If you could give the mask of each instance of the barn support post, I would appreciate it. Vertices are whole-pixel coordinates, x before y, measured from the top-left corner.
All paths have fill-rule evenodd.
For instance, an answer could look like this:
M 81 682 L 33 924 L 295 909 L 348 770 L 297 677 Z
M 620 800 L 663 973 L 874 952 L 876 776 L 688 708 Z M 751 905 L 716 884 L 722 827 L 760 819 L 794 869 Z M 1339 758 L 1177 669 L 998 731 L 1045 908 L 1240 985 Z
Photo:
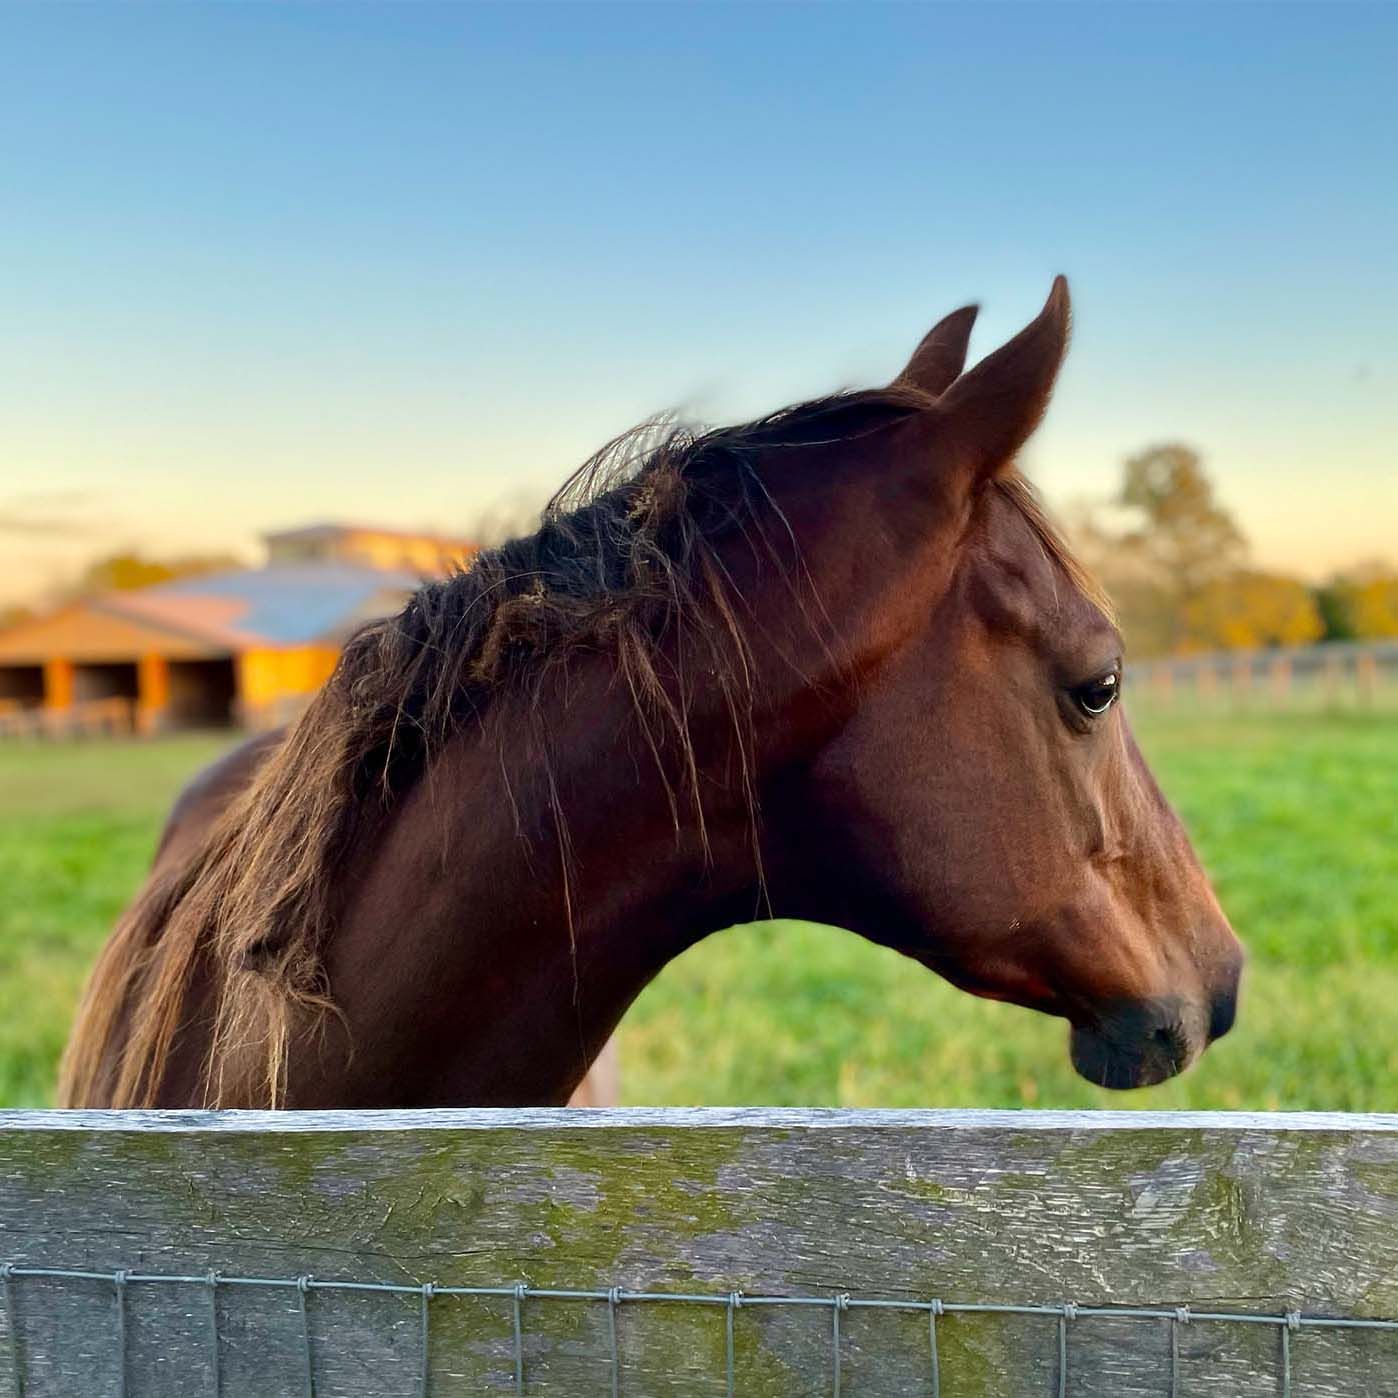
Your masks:
M 43 664 L 43 708 L 49 711 L 62 712 L 71 708 L 74 701 L 75 675 L 73 663 L 65 658 L 51 658 Z
M 1227 1392 L 1231 1398 L 1371 1398 L 1398 1393 L 1398 1116 L 636 1109 L 619 1111 L 336 1113 L 0 1113 L 0 1395 L 250 1393 L 339 1395 L 521 1393 L 669 1395 L 946 1394 L 950 1398 L 1156 1398 L 1165 1392 Z
M 137 667 L 138 695 L 136 707 L 136 728 L 143 735 L 150 735 L 159 731 L 166 719 L 170 702 L 170 682 L 168 661 L 161 655 L 152 653 L 140 656 Z

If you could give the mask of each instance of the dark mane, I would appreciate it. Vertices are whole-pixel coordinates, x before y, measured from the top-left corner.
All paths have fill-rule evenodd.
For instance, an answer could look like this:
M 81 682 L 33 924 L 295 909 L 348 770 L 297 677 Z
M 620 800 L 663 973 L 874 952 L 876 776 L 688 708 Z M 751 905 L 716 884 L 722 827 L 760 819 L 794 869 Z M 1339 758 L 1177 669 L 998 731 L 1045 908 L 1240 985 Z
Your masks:
M 367 726 L 364 760 L 396 790 L 412 779 L 426 749 L 451 731 L 464 712 L 477 712 L 502 685 L 584 643 L 612 648 L 626 629 L 638 627 L 637 640 L 651 641 L 677 619 L 713 621 L 695 606 L 707 589 L 705 573 L 718 565 L 713 548 L 726 534 L 767 530 L 775 510 L 755 466 L 757 455 L 774 447 L 847 439 L 917 405 L 905 391 L 835 396 L 800 405 L 749 424 L 697 433 L 660 422 L 644 424 L 610 443 L 574 473 L 546 507 L 537 531 L 480 554 L 469 569 L 420 588 L 399 616 L 364 627 L 347 649 L 335 679 Z
M 721 688 L 741 744 L 751 704 L 741 601 L 728 582 L 717 545 L 737 531 L 789 569 L 792 543 L 756 469 L 757 456 L 774 448 L 850 439 L 927 405 L 922 394 L 900 387 L 817 399 L 739 427 L 693 432 L 650 423 L 613 441 L 576 472 L 548 505 L 537 532 L 480 554 L 469 569 L 421 587 L 397 616 L 368 624 L 350 639 L 330 680 L 188 866 L 152 886 L 123 919 L 92 976 L 63 1068 L 61 1100 L 85 1102 L 101 1092 L 116 1106 L 149 1104 L 159 1087 L 198 964 L 206 964 L 218 983 L 217 1027 L 206 1067 L 208 1101 L 216 1105 L 276 1105 L 284 1092 L 287 1046 L 295 1014 L 329 1007 L 321 953 L 335 922 L 333 871 L 354 843 L 381 821 L 461 723 L 482 713 L 499 693 L 583 647 L 608 652 L 630 692 L 639 725 L 668 784 L 661 744 L 680 754 L 679 790 L 670 783 L 671 806 L 690 799 L 703 823 L 685 717 L 658 665 L 662 637 L 682 626 L 687 645 Z M 125 1037 L 113 1083 L 109 1047 L 117 1035 Z

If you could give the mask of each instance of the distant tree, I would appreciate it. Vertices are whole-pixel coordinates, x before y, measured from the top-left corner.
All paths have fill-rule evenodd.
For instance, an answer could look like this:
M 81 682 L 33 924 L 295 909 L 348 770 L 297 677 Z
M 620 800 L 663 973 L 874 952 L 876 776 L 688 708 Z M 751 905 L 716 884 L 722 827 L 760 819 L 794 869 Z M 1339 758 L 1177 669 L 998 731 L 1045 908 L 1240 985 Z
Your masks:
M 74 585 L 74 591 L 82 595 L 111 591 L 137 590 L 171 580 L 175 575 L 167 564 L 145 558 L 135 552 L 114 554 L 94 561 L 87 566 Z
M 1332 580 L 1313 589 L 1313 596 L 1324 627 L 1323 639 L 1327 641 L 1348 641 L 1356 638 L 1350 622 L 1347 608 L 1336 581 Z
M 1231 514 L 1217 501 L 1198 452 L 1183 443 L 1164 443 L 1147 448 L 1125 460 L 1121 487 L 1110 504 L 1125 515 L 1125 526 L 1112 528 L 1091 516 L 1077 532 L 1084 553 L 1103 579 L 1115 601 L 1133 655 L 1169 653 L 1192 647 L 1190 612 L 1208 611 L 1205 595 L 1238 572 L 1247 557 L 1247 541 Z
M 1320 640 L 1326 628 L 1312 592 L 1299 580 L 1288 576 L 1240 569 L 1227 577 L 1206 583 L 1187 604 L 1184 613 L 1184 648 L 1202 650 L 1298 645 Z
M 1243 564 L 1247 550 L 1245 537 L 1229 512 L 1218 503 L 1197 451 L 1180 443 L 1167 443 L 1148 448 L 1125 461 L 1123 483 L 1115 503 L 1134 513 L 1137 522 L 1121 538 L 1122 547 L 1135 554 L 1169 604 L 1172 613 L 1174 649 L 1185 641 L 1185 614 L 1209 586 L 1225 578 Z
M 242 566 L 238 559 L 229 555 L 196 555 L 164 560 L 149 558 L 136 551 L 123 551 L 100 558 L 90 563 L 76 581 L 64 591 L 71 597 L 89 596 L 105 592 L 137 590 L 181 577 L 192 576 Z
M 1371 562 L 1337 575 L 1321 590 L 1331 631 L 1338 638 L 1374 639 L 1398 637 L 1398 570 L 1379 562 Z

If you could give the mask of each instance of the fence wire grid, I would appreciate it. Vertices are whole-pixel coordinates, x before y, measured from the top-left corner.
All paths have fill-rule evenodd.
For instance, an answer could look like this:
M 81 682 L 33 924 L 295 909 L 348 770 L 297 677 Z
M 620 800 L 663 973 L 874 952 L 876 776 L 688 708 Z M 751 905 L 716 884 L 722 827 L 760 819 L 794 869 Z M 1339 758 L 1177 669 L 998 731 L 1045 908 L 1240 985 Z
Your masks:
M 420 1310 L 417 1398 L 429 1398 L 431 1390 L 431 1317 L 434 1302 L 451 1297 L 498 1298 L 510 1302 L 513 1326 L 513 1392 L 526 1393 L 524 1303 L 529 1302 L 601 1303 L 607 1305 L 611 1398 L 623 1398 L 623 1377 L 617 1318 L 623 1306 L 669 1304 L 711 1307 L 723 1314 L 727 1398 L 742 1392 L 734 1322 L 742 1309 L 777 1307 L 819 1307 L 829 1311 L 830 1394 L 842 1398 L 842 1318 L 852 1312 L 875 1310 L 921 1313 L 927 1316 L 927 1396 L 944 1396 L 937 1332 L 939 1319 L 970 1314 L 1050 1318 L 1056 1322 L 1056 1398 L 1071 1398 L 1071 1329 L 1076 1323 L 1104 1318 L 1162 1322 L 1170 1327 L 1170 1398 L 1180 1398 L 1182 1373 L 1179 1339 L 1181 1327 L 1196 1323 L 1274 1327 L 1278 1335 L 1278 1379 L 1281 1398 L 1301 1398 L 1292 1381 L 1292 1338 L 1308 1329 L 1398 1332 L 1398 1319 L 1330 1317 L 1293 1310 L 1278 1314 L 1162 1307 L 987 1303 L 864 1297 L 838 1292 L 825 1295 L 747 1295 L 740 1291 L 707 1293 L 630 1290 L 622 1287 L 565 1289 L 535 1287 L 523 1282 L 489 1286 L 464 1286 L 319 1279 L 309 1275 L 274 1277 L 156 1273 L 122 1269 L 105 1271 L 0 1263 L 14 1395 L 24 1398 L 27 1378 L 16 1283 L 28 1278 L 106 1283 L 112 1287 L 112 1341 L 117 1357 L 114 1398 L 127 1398 L 126 1357 L 128 1294 L 132 1287 L 167 1285 L 205 1288 L 208 1299 L 208 1337 L 214 1398 L 222 1394 L 218 1293 L 220 1288 L 282 1288 L 296 1292 L 304 1344 L 304 1398 L 316 1398 L 313 1310 L 307 1299 L 315 1291 L 381 1293 L 418 1297 Z

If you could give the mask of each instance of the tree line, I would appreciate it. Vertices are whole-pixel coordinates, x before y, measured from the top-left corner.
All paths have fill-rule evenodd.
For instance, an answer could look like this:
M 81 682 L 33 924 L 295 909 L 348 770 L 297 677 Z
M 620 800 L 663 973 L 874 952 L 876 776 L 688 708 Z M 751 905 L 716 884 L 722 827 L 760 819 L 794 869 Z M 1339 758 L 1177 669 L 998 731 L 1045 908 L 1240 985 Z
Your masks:
M 1074 532 L 1081 550 L 1112 596 L 1131 654 L 1141 656 L 1302 645 L 1319 641 L 1398 637 L 1398 569 L 1378 561 L 1339 571 L 1320 584 L 1253 565 L 1247 538 L 1230 512 L 1218 501 L 1197 450 L 1178 442 L 1154 445 L 1126 459 L 1120 488 L 1110 501 L 1110 518 L 1099 509 L 1082 516 Z

